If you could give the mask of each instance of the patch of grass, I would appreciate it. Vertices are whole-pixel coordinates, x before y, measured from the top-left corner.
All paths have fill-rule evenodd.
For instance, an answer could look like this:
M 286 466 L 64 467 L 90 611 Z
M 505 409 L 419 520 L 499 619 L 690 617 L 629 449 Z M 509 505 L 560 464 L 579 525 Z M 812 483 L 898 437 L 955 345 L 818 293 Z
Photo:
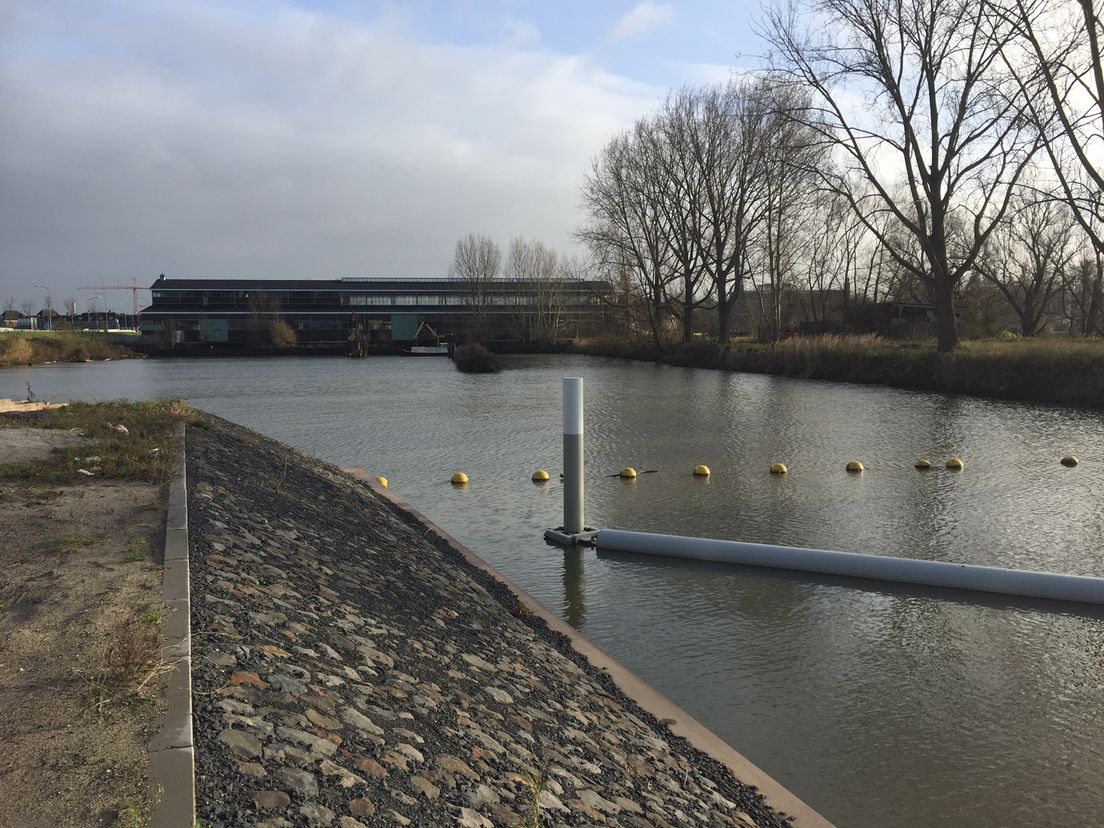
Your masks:
M 136 538 L 131 542 L 126 551 L 124 560 L 129 563 L 141 562 L 146 560 L 149 552 L 149 542 L 144 538 Z
M 139 803 L 130 803 L 124 806 L 118 813 L 111 828 L 147 828 L 152 818 L 152 805 L 146 801 Z
M 152 611 L 145 616 L 145 621 L 150 624 L 155 626 L 163 623 L 165 616 L 163 612 L 159 611 Z
M 58 547 L 61 552 L 72 552 L 91 547 L 98 540 L 97 536 L 81 531 L 79 531 L 73 534 L 65 536 L 60 539 Z
M 49 429 L 76 430 L 87 438 L 85 445 L 62 449 L 39 463 L 0 464 L 0 479 L 28 479 L 43 483 L 61 483 L 100 479 L 133 479 L 161 482 L 167 479 L 174 466 L 176 455 L 175 424 L 180 421 L 195 421 L 199 414 L 181 401 L 160 400 L 147 402 L 116 401 L 101 403 L 73 403 L 64 408 L 0 418 L 5 424 Z M 83 476 L 77 469 L 89 468 L 84 461 L 90 453 L 100 458 L 92 477 Z M 120 425 L 125 426 L 125 432 L 116 429 Z
M 13 366 L 55 361 L 67 362 L 121 358 L 133 356 L 133 352 L 96 334 L 72 331 L 52 332 L 10 332 L 0 333 L 0 366 Z
M 154 807 L 160 802 L 164 792 L 164 787 L 159 784 L 153 802 L 126 803 L 119 811 L 111 828 L 146 828 L 152 820 Z

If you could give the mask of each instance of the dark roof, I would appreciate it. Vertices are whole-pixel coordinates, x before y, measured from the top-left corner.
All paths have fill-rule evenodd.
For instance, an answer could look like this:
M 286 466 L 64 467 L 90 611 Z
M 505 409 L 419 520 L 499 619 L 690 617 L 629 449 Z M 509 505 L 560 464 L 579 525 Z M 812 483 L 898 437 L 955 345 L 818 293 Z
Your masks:
M 183 279 L 171 278 L 159 279 L 150 286 L 152 290 L 286 291 L 360 291 L 372 289 L 422 291 L 455 289 L 466 284 L 463 280 L 444 277 L 402 278 L 371 277 L 367 278 L 322 279 Z M 608 283 L 595 280 L 576 282 L 564 282 L 595 290 L 610 289 Z M 504 280 L 495 280 L 496 284 L 506 285 L 515 284 Z

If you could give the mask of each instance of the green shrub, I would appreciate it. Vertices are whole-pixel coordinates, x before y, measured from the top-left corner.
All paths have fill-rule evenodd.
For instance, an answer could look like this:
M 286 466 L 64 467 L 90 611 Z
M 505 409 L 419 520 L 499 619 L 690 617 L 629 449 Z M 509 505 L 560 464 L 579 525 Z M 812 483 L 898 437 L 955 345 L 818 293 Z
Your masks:
M 502 369 L 498 357 L 490 352 L 482 344 L 470 344 L 456 347 L 453 357 L 457 370 L 466 373 L 497 373 Z

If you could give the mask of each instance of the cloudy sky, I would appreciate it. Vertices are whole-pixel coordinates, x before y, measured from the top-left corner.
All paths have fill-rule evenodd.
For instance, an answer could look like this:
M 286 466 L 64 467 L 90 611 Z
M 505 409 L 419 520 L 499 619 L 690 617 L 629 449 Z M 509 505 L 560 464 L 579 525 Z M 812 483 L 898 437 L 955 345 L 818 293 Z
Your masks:
M 735 68 L 754 65 L 758 44 L 749 30 L 758 0 L 635 3 L 612 0 L 478 0 L 383 2 L 308 0 L 287 3 L 136 0 L 0 1 L 0 301 L 41 300 L 45 284 L 58 305 L 74 296 L 83 307 L 94 292 L 77 287 L 104 282 L 149 284 L 160 272 L 179 277 L 307 277 L 436 275 L 446 270 L 456 238 L 471 230 L 501 239 L 526 234 L 570 251 L 572 229 L 579 224 L 578 185 L 589 161 L 612 134 L 655 106 L 670 86 L 726 79 Z M 126 309 L 129 293 L 111 292 L 111 305 Z

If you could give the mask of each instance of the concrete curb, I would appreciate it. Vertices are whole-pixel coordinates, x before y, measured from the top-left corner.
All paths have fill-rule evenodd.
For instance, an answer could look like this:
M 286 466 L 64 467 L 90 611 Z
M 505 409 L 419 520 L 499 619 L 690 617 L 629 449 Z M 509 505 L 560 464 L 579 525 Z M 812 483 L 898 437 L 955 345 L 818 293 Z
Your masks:
M 544 621 L 550 629 L 567 637 L 576 651 L 582 655 L 597 669 L 607 674 L 624 694 L 653 716 L 667 725 L 671 733 L 684 739 L 698 750 L 728 767 L 737 779 L 745 784 L 756 787 L 770 806 L 793 817 L 796 828 L 833 828 L 829 821 L 802 801 L 703 725 L 606 653 L 584 634 L 572 627 L 517 585 L 414 508 L 400 496 L 378 484 L 375 478 L 363 469 L 343 467 L 344 471 L 398 507 L 408 512 L 459 553 L 473 566 L 489 574 L 509 588 L 530 611 Z
M 150 828 L 193 828 L 196 816 L 194 745 L 192 726 L 190 613 L 190 589 L 185 426 L 182 421 L 177 427 L 178 465 L 169 482 L 164 556 L 163 599 L 170 609 L 164 625 L 165 642 L 162 648 L 162 658 L 176 666 L 167 679 L 166 694 L 168 707 L 159 732 L 150 743 L 150 795 L 154 805 Z

